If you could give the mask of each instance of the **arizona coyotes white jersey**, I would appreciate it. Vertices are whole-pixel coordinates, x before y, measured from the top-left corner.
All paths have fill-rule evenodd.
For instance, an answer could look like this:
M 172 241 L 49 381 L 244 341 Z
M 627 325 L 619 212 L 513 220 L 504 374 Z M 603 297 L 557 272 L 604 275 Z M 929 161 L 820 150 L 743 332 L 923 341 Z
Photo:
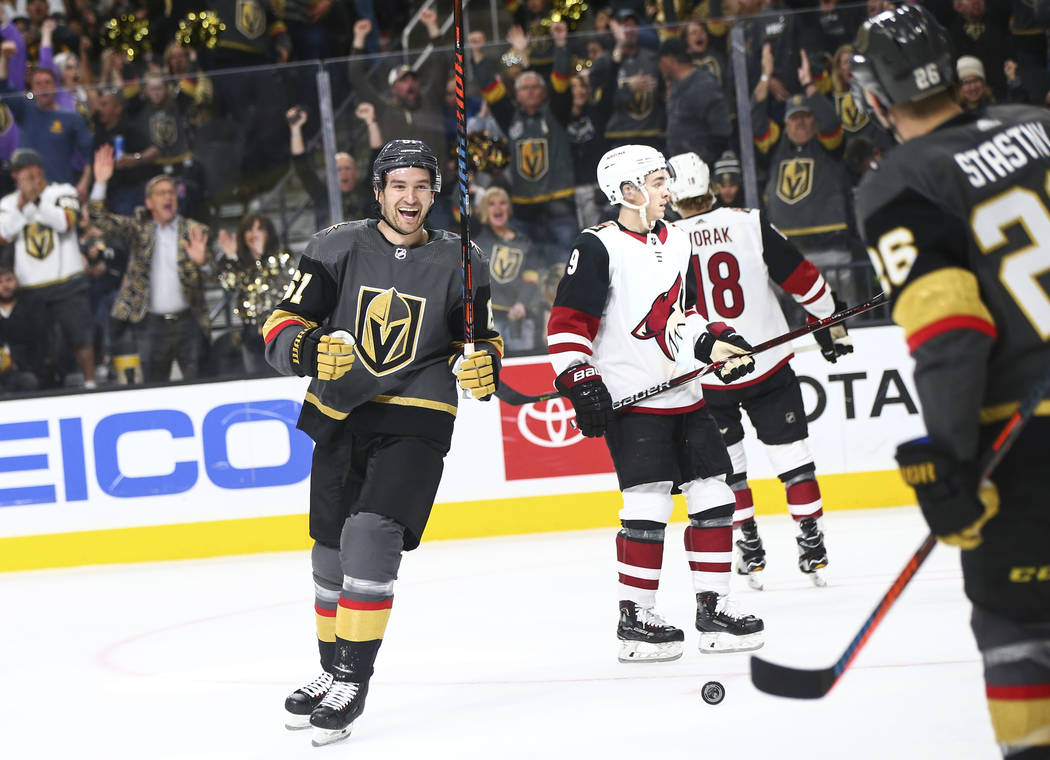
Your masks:
M 574 364 L 589 363 L 597 367 L 615 401 L 689 371 L 695 366 L 694 345 L 700 320 L 695 308 L 696 291 L 689 242 L 684 232 L 658 221 L 649 235 L 631 232 L 614 221 L 584 230 L 577 239 L 555 299 L 548 326 L 548 346 L 552 365 L 558 374 Z M 658 413 L 686 412 L 703 405 L 702 394 L 696 382 L 671 389 L 631 408 L 635 411 Z
M 15 244 L 14 264 L 15 273 L 22 287 L 32 288 L 61 282 L 83 272 L 83 266 L 78 240 L 76 223 L 80 208 L 76 190 L 72 185 L 55 183 L 47 186 L 36 203 L 27 203 L 19 210 L 17 190 L 0 200 L 0 237 Z
M 786 333 L 788 326 L 773 286 L 773 282 L 790 294 L 814 318 L 822 318 L 834 313 L 834 300 L 822 275 L 783 235 L 764 219 L 758 210 L 723 207 L 673 223 L 688 235 L 697 265 L 697 311 L 708 322 L 726 322 L 751 344 L 755 345 Z M 793 355 L 789 342 L 755 355 L 755 372 L 729 384 L 739 388 L 757 383 L 781 368 Z M 701 380 L 704 387 L 726 387 L 711 374 Z

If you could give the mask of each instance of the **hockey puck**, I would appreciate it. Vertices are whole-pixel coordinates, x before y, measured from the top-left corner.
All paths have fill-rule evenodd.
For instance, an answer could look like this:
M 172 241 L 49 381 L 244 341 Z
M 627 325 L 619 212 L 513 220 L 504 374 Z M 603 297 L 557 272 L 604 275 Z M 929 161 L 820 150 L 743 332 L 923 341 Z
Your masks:
M 725 690 L 722 684 L 716 681 L 709 681 L 704 684 L 701 690 L 701 697 L 707 704 L 716 705 L 723 701 L 725 694 Z

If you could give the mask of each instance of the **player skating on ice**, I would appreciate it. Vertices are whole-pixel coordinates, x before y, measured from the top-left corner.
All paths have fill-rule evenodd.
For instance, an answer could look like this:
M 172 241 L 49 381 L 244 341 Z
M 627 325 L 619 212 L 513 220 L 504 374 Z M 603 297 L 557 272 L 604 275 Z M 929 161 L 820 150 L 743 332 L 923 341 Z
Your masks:
M 716 373 L 727 382 L 743 376 L 754 368 L 749 344 L 726 323 L 704 324 L 696 309 L 696 285 L 687 235 L 662 221 L 670 198 L 668 165 L 663 155 L 651 147 L 628 144 L 605 153 L 597 168 L 597 182 L 612 204 L 621 206 L 618 219 L 584 230 L 577 238 L 558 289 L 548 327 L 548 346 L 558 389 L 573 402 L 578 427 L 584 436 L 605 436 L 623 496 L 616 546 L 620 584 L 619 659 L 623 662 L 674 660 L 682 655 L 684 631 L 666 622 L 654 609 L 661 571 L 666 525 L 673 509 L 672 490 L 677 486 L 685 496 L 689 519 L 684 538 L 697 602 L 696 624 L 701 652 L 747 651 L 763 645 L 763 621 L 736 612 L 729 598 L 734 497 L 724 478 L 732 470 L 729 456 L 697 383 L 686 384 L 614 413 L 611 402 L 691 370 L 698 362 L 727 361 Z
M 912 485 L 929 528 L 943 541 L 960 547 L 964 589 L 974 608 L 970 623 L 984 662 L 985 691 L 996 739 L 1005 757 L 1015 760 L 1050 759 L 1050 462 L 1050 402 L 1044 399 L 983 488 L 977 478 L 1005 425 L 1050 367 L 1050 115 L 1043 107 L 995 106 L 965 114 L 956 102 L 950 37 L 922 6 L 904 6 L 875 15 L 860 27 L 851 64 L 856 104 L 862 104 L 902 142 L 867 173 L 856 196 L 860 230 L 915 363 L 914 378 L 928 437 L 902 444 L 896 454 L 906 481 Z
M 753 343 L 761 343 L 789 331 L 772 282 L 788 293 L 808 312 L 811 321 L 827 317 L 841 307 L 819 271 L 756 209 L 715 207 L 716 199 L 710 188 L 708 166 L 694 153 L 684 153 L 669 159 L 676 177 L 671 183 L 672 202 L 683 219 L 673 224 L 688 235 L 697 264 L 698 308 L 704 319 L 729 321 Z M 807 439 L 808 429 L 799 382 L 789 362 L 793 355 L 790 343 L 757 354 L 754 374 L 722 384 L 703 379 L 703 395 L 727 445 L 733 468 L 727 480 L 735 495 L 734 529 L 739 530 L 737 572 L 747 576 L 751 587 L 762 589 L 760 574 L 766 565 L 765 552 L 754 517 L 754 502 L 748 483 L 741 410 L 746 411 L 780 480 L 784 483 L 789 511 L 798 528 L 799 569 L 820 586 L 826 584 L 821 572 L 828 562 L 822 531 L 822 500 Z M 844 323 L 840 323 L 814 333 L 823 355 L 830 363 L 854 349 Z
M 315 746 L 344 738 L 363 709 L 374 664 L 392 607 L 394 585 L 403 552 L 417 548 L 428 520 L 451 439 L 457 406 L 457 386 L 486 401 L 496 391 L 503 340 L 490 328 L 488 267 L 483 258 L 475 269 L 474 298 L 476 351 L 463 360 L 464 308 L 459 236 L 423 226 L 441 182 L 437 159 L 424 142 L 398 139 L 385 144 L 372 166 L 372 180 L 381 218 L 337 224 L 312 236 L 287 293 L 264 326 L 267 360 L 282 373 L 313 377 L 297 425 L 315 440 L 311 477 L 310 526 L 317 634 L 323 673 L 286 699 L 288 728 L 313 728 Z

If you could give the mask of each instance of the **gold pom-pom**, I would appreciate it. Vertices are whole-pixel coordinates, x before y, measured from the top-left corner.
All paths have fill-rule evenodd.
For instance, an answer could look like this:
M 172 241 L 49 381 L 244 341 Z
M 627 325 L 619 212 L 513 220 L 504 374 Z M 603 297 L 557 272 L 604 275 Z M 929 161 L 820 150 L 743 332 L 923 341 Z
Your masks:
M 553 0 L 550 11 L 545 17 L 534 23 L 529 32 L 535 36 L 549 36 L 552 23 L 563 22 L 567 25 L 569 32 L 575 32 L 579 26 L 584 14 L 588 9 L 587 3 L 582 0 Z
M 500 170 L 510 163 L 508 140 L 492 137 L 487 131 L 469 133 L 467 140 L 467 153 L 475 171 L 487 171 Z
M 147 19 L 140 19 L 130 14 L 125 14 L 118 17 L 114 17 L 105 22 L 102 31 L 102 48 L 114 50 L 122 55 L 131 63 L 150 50 L 149 25 Z
M 175 36 L 175 40 L 180 46 L 197 50 L 211 49 L 216 46 L 220 34 L 227 29 L 225 25 L 214 11 L 209 11 L 190 12 L 184 19 L 180 20 Z

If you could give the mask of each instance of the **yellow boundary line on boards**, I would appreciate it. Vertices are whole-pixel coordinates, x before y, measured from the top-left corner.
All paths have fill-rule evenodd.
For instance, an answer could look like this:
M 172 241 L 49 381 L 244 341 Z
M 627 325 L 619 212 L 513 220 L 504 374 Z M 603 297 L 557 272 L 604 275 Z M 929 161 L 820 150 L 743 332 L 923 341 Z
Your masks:
M 288 515 L 0 538 L 0 572 L 86 565 L 184 559 L 307 549 L 311 545 L 306 514 Z M 618 526 L 619 492 L 611 491 L 465 502 L 443 503 L 436 505 L 427 530 L 426 540 L 473 538 Z M 823 475 L 819 478 L 825 510 L 863 509 L 914 504 L 914 496 L 895 470 L 846 474 Z M 752 481 L 757 514 L 786 514 L 784 488 L 777 479 Z M 681 497 L 677 497 L 673 520 L 685 521 L 686 514 Z

